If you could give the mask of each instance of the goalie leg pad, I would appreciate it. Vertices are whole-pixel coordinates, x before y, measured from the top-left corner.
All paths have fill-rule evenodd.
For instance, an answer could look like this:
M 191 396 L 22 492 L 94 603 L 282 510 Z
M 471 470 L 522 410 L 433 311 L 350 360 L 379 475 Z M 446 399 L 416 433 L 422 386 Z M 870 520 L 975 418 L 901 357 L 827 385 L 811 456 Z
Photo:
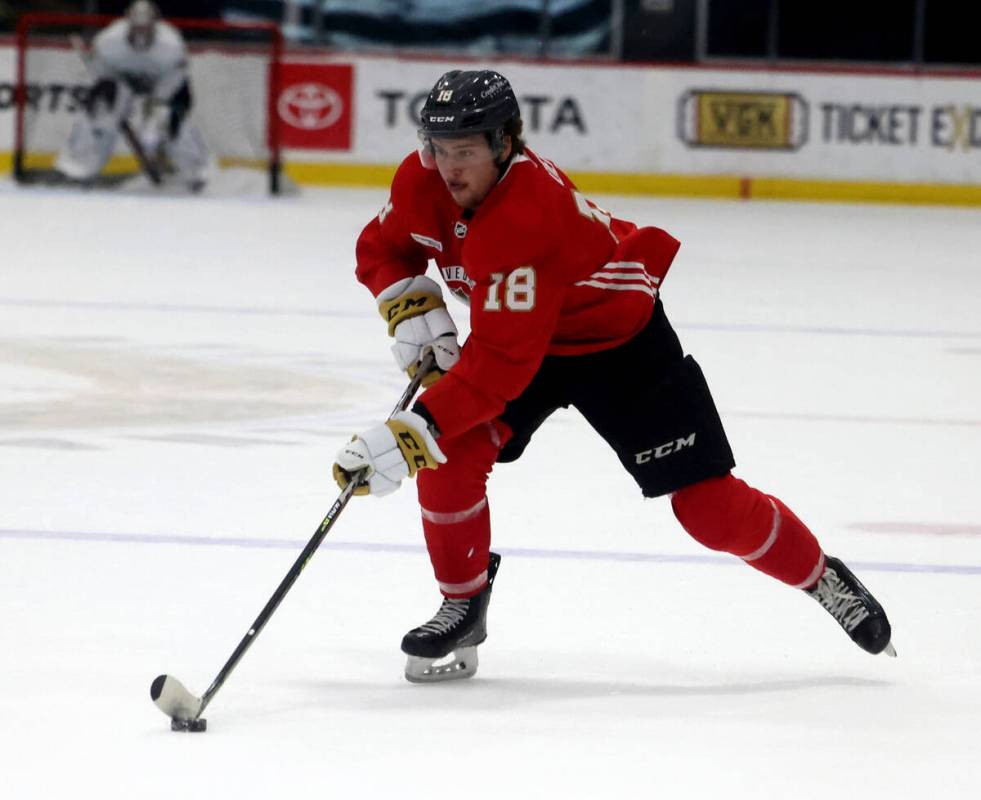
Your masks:
M 215 168 L 214 159 L 197 128 L 191 122 L 181 125 L 176 139 L 165 141 L 164 152 L 179 180 L 191 185 L 202 184 L 210 178 Z
M 59 153 L 54 167 L 65 176 L 74 180 L 84 181 L 93 179 L 101 172 L 112 155 L 117 138 L 116 126 L 108 127 L 97 125 L 87 116 L 81 116 L 74 122 L 67 141 Z
M 193 105 L 189 83 L 185 81 L 170 99 L 168 103 L 169 108 L 168 131 L 169 138 L 176 139 Z
M 133 92 L 123 83 L 112 81 L 100 81 L 91 91 L 87 105 L 87 113 L 78 116 L 74 122 L 68 138 L 57 157 L 55 168 L 65 176 L 74 180 L 85 181 L 95 178 L 102 170 L 113 154 L 118 136 L 120 122 L 128 116 L 133 100 Z

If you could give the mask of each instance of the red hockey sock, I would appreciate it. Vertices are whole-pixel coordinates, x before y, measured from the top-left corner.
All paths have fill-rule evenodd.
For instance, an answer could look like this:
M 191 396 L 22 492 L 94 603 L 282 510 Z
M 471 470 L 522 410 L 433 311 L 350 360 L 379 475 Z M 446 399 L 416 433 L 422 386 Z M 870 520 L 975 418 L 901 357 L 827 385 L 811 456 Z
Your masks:
M 490 542 L 490 517 L 488 503 L 486 496 L 469 508 L 456 512 L 435 512 L 423 507 L 422 512 L 424 533 L 430 557 L 440 589 L 444 596 L 458 598 L 474 596 L 486 585 Z
M 824 555 L 815 537 L 793 512 L 778 499 L 763 493 L 729 474 L 723 477 L 705 480 L 674 493 L 671 503 L 676 517 L 689 534 L 706 547 L 736 555 L 758 570 L 796 588 L 805 588 L 813 585 L 820 576 L 824 566 Z
M 447 597 L 461 598 L 476 595 L 486 585 L 491 532 L 489 507 L 486 495 L 486 480 L 499 451 L 501 440 L 498 430 L 488 422 L 460 435 L 438 441 L 448 461 L 434 470 L 420 470 L 417 476 L 418 492 L 426 544 L 440 590 Z

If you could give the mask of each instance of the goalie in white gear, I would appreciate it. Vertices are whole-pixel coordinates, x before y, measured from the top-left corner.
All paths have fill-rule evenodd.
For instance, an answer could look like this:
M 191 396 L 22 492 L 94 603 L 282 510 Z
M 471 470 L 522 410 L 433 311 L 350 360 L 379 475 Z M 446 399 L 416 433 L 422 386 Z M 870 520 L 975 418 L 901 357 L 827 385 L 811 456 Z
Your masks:
M 92 180 L 101 172 L 113 153 L 121 125 L 129 123 L 148 161 L 165 177 L 171 176 L 197 190 L 205 183 L 210 163 L 209 154 L 200 135 L 188 121 L 192 103 L 186 45 L 178 29 L 161 19 L 157 6 L 148 0 L 136 0 L 129 7 L 124 17 L 113 22 L 95 36 L 90 51 L 83 55 L 93 81 L 84 115 L 77 120 L 57 162 L 57 169 L 68 178 L 84 182 Z

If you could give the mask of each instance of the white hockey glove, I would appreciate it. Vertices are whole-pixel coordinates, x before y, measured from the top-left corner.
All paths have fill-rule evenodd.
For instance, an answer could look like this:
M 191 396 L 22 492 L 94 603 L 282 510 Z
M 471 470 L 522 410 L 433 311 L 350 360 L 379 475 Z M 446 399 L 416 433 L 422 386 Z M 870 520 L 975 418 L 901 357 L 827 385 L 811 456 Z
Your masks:
M 422 417 L 409 410 L 395 414 L 386 422 L 355 437 L 337 453 L 333 467 L 333 477 L 342 489 L 346 488 L 355 474 L 362 470 L 368 469 L 368 479 L 355 490 L 354 494 L 382 496 L 397 490 L 403 478 L 413 477 L 420 468 L 436 468 L 447 461 Z
M 439 285 L 424 275 L 398 281 L 381 292 L 377 298 L 379 311 L 389 326 L 389 334 L 397 340 L 391 349 L 399 368 L 413 378 L 425 353 L 431 350 L 435 357 L 435 369 L 423 377 L 423 387 L 430 386 L 459 360 L 460 348 L 457 339 L 458 331 L 445 306 Z
M 148 105 L 139 132 L 141 143 L 148 155 L 154 158 L 158 157 L 164 145 L 170 141 L 169 129 L 171 112 L 169 107 L 165 103 L 153 102 Z

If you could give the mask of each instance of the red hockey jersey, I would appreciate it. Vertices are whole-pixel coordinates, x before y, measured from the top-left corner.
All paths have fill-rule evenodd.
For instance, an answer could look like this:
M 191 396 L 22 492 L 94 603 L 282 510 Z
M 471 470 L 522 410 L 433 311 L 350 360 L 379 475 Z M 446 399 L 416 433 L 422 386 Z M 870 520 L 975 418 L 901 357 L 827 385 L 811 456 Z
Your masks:
M 495 416 L 529 384 L 545 356 L 582 354 L 616 347 L 636 335 L 649 320 L 657 292 L 681 243 L 662 230 L 617 219 L 588 201 L 553 163 L 528 151 L 513 158 L 505 174 L 473 213 L 456 205 L 437 171 L 425 168 L 416 152 L 402 162 L 393 180 L 389 203 L 364 229 L 356 246 L 357 277 L 375 296 L 398 280 L 424 273 L 433 258 L 449 290 L 470 305 L 471 332 L 456 366 L 419 397 L 445 436 L 453 436 Z

